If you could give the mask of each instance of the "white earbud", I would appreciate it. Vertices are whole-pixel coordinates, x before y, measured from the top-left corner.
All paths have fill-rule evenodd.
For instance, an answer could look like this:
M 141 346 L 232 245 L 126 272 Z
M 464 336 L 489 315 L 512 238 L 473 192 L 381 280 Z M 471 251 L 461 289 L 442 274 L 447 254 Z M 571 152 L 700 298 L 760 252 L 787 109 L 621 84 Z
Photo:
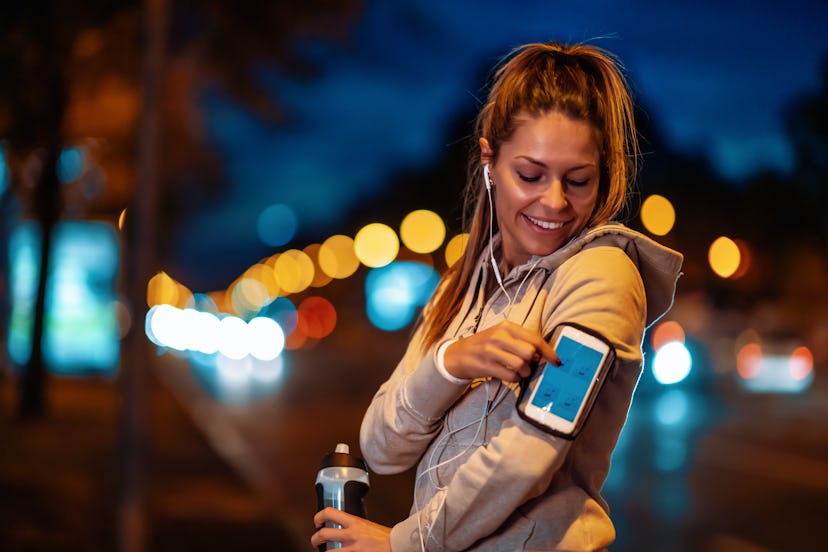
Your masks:
M 493 253 L 493 248 L 492 244 L 494 208 L 491 191 L 491 184 L 489 166 L 490 165 L 486 164 L 483 167 L 483 175 L 488 197 L 490 209 L 489 212 L 490 217 L 489 224 L 489 248 L 490 260 L 494 273 L 495 278 L 503 291 L 508 298 L 509 296 L 504 287 L 501 274 Z

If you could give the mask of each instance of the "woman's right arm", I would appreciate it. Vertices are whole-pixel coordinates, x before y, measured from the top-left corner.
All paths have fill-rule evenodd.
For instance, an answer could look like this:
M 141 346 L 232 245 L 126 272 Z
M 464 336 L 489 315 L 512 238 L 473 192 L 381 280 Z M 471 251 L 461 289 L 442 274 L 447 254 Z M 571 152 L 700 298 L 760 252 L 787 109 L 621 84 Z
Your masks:
M 400 473 L 414 466 L 441 427 L 443 415 L 465 391 L 467 384 L 448 381 L 437 369 L 435 359 L 436 346 L 424 351 L 420 348 L 421 334 L 418 330 L 412 339 L 404 356 L 390 377 L 379 389 L 369 406 L 361 426 L 360 437 L 361 451 L 371 469 L 377 473 Z

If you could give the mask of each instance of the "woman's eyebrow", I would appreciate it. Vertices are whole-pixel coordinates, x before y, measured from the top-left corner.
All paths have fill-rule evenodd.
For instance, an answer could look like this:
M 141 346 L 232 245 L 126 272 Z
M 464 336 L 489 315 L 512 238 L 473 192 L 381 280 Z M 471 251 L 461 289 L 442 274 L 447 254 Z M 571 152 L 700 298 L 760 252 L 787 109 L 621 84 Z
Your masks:
M 547 165 L 541 161 L 525 155 L 520 155 L 515 157 L 515 159 L 521 159 L 543 168 L 547 168 Z M 567 169 L 567 173 L 568 172 L 585 168 L 595 167 L 595 164 L 590 162 L 583 164 L 574 166 Z

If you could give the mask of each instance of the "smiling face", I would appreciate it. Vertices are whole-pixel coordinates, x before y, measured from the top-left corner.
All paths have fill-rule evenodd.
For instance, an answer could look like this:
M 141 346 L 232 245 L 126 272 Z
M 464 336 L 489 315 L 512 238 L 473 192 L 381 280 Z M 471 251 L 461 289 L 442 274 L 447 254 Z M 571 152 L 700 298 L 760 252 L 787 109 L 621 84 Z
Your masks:
M 571 118 L 557 111 L 552 111 L 536 117 L 523 114 L 517 116 L 515 130 L 510 139 L 502 144 L 495 160 L 491 149 L 486 139 L 480 139 L 482 162 L 490 165 L 497 222 L 502 236 L 502 252 L 507 272 L 516 266 L 525 263 L 534 255 L 543 256 L 554 252 L 585 227 L 597 203 L 600 175 L 600 157 L 595 130 L 589 123 Z

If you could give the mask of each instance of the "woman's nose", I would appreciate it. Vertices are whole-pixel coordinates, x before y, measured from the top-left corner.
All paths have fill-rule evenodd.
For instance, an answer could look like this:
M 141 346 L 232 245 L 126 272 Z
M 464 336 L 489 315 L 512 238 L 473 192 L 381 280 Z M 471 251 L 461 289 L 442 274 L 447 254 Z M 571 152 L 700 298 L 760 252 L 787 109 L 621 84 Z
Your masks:
M 565 192 L 564 187 L 561 181 L 556 179 L 550 183 L 549 187 L 545 190 L 541 198 L 543 204 L 553 209 L 560 210 L 565 208 L 568 204 Z

